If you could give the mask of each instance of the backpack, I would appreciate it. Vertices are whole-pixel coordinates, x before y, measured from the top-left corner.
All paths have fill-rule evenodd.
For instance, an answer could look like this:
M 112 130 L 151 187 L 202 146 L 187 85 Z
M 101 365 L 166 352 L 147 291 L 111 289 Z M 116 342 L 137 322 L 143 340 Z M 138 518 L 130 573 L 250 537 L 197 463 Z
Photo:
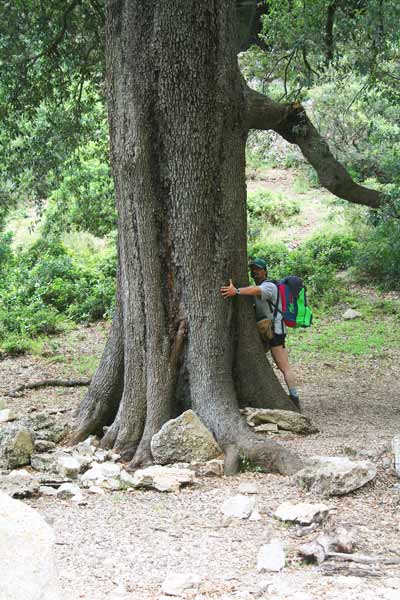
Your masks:
M 282 305 L 282 311 L 278 307 L 279 301 L 276 305 L 272 302 L 268 301 L 274 314 L 273 318 L 275 319 L 278 312 L 282 314 L 283 320 L 288 327 L 309 327 L 312 323 L 312 309 L 307 305 L 306 289 L 303 281 L 300 277 L 294 276 L 288 276 L 283 279 L 278 281 L 271 281 L 277 286 Z

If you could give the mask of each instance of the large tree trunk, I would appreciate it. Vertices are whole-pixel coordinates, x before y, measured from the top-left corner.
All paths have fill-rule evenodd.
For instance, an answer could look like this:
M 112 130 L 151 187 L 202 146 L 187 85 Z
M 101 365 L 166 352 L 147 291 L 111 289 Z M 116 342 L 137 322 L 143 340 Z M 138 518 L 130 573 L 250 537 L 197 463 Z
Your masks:
M 79 440 L 113 421 L 102 442 L 125 453 L 134 466 L 151 462 L 150 440 L 164 422 L 191 405 L 228 454 L 231 469 L 241 453 L 273 470 L 290 473 L 298 469 L 302 462 L 289 451 L 250 432 L 239 412 L 240 405 L 294 408 L 277 380 L 265 356 L 255 326 L 252 303 L 243 298 L 223 301 L 218 288 L 231 277 L 238 285 L 247 285 L 245 150 L 247 130 L 245 89 L 237 67 L 237 38 L 234 0 L 177 0 L 173 3 L 151 0 L 110 0 L 108 4 L 108 54 L 107 59 L 111 152 L 119 220 L 119 276 L 116 315 L 109 343 L 87 396 L 81 407 L 75 440 Z

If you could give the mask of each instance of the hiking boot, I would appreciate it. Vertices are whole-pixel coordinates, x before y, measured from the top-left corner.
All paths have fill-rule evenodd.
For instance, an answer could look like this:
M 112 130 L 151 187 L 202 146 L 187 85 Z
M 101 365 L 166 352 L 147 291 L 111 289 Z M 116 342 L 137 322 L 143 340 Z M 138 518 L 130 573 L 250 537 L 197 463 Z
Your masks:
M 300 401 L 298 396 L 290 395 L 289 396 L 289 397 L 293 403 L 295 407 L 298 412 L 301 412 L 301 408 Z

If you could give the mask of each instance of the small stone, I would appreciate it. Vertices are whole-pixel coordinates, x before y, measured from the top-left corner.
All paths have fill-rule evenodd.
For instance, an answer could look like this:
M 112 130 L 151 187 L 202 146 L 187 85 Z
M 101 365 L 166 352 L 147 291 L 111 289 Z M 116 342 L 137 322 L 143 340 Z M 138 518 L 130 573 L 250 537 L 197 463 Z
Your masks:
M 83 495 L 80 493 L 78 493 L 71 498 L 71 501 L 80 506 L 88 505 L 87 504 L 87 502 Z
M 29 472 L 23 469 L 19 469 L 10 472 L 8 475 L 0 476 L 0 490 L 10 496 L 16 498 L 28 497 L 38 492 L 40 485 L 36 478 Z
M 384 457 L 382 460 L 382 466 L 384 470 L 388 469 L 392 467 L 392 460 L 388 457 Z
M 257 508 L 255 508 L 252 512 L 249 518 L 250 521 L 258 521 L 262 520 L 262 517 Z
M 248 519 L 253 511 L 255 507 L 255 499 L 239 494 L 229 498 L 225 500 L 221 508 L 223 513 L 226 517 L 230 517 L 242 519 Z
M 35 454 L 31 456 L 31 465 L 33 469 L 44 472 L 49 473 L 55 472 L 57 468 L 57 462 L 55 453 L 51 453 L 43 452 L 45 453 Z
M 41 453 L 47 453 L 51 451 L 56 449 L 56 445 L 54 442 L 46 440 L 37 439 L 36 441 L 35 439 L 34 445 L 36 452 Z
M 351 309 L 347 309 L 343 314 L 343 319 L 348 320 L 350 320 L 363 317 L 362 316 L 362 315 L 359 311 L 349 308 Z
M 392 491 L 397 492 L 395 493 L 400 493 L 400 483 L 397 483 L 395 484 L 391 487 Z
M 282 542 L 278 540 L 273 540 L 268 544 L 264 545 L 260 548 L 257 559 L 257 568 L 258 572 L 267 571 L 279 572 L 285 567 L 285 554 Z
M 97 450 L 94 454 L 94 458 L 97 462 L 101 462 L 99 463 L 105 462 L 108 457 L 108 452 L 100 449 L 101 450 Z
M 13 413 L 11 409 L 2 409 L 4 410 L 0 410 L 0 423 L 3 423 L 15 420 L 16 418 L 15 414 Z
M 72 479 L 76 479 L 80 471 L 81 466 L 79 461 L 72 457 L 68 456 L 60 456 L 57 460 L 57 469 L 60 475 L 64 477 L 67 477 Z
M 174 573 L 167 576 L 162 585 L 162 592 L 170 596 L 181 596 L 188 590 L 192 591 L 197 589 L 201 582 L 201 577 L 191 574 L 178 574 Z
M 88 488 L 88 492 L 92 494 L 105 495 L 105 493 L 104 489 L 98 486 L 91 486 Z
M 76 485 L 69 483 L 64 483 L 58 488 L 57 493 L 57 497 L 64 499 L 68 499 L 74 497 L 72 496 L 80 495 L 80 488 Z
M 48 486 L 40 486 L 39 489 L 39 493 L 44 496 L 55 496 L 57 495 L 57 491 L 55 488 Z
M 178 469 L 174 467 L 168 467 L 157 465 L 153 465 L 153 466 L 138 470 L 133 475 L 135 488 L 149 488 L 164 492 L 179 492 L 181 486 L 194 483 L 195 479 L 194 473 L 188 469 Z
M 320 523 L 327 517 L 331 508 L 323 504 L 297 503 L 295 504 L 291 502 L 285 502 L 278 507 L 274 514 L 274 516 L 283 521 L 290 521 L 299 523 L 304 525 L 308 525 L 314 522 Z
M 242 482 L 239 486 L 238 490 L 240 494 L 256 494 L 258 493 L 258 489 L 256 484 L 255 483 L 247 482 Z
M 118 491 L 123 487 L 122 483 L 120 479 L 112 478 L 107 478 L 109 479 L 104 479 L 99 485 L 105 489 L 107 489 L 113 491 Z

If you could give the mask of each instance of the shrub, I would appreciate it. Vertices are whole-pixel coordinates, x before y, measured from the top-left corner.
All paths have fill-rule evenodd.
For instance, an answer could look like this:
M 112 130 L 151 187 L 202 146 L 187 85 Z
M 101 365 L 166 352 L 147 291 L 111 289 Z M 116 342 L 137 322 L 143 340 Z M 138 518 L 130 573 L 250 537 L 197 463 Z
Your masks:
M 247 203 L 247 207 L 249 223 L 249 229 L 254 238 L 255 236 L 255 230 L 260 229 L 268 223 L 274 226 L 283 224 L 286 220 L 300 212 L 300 208 L 296 202 L 286 199 L 280 194 L 276 195 L 268 191 L 258 191 L 248 195 Z

